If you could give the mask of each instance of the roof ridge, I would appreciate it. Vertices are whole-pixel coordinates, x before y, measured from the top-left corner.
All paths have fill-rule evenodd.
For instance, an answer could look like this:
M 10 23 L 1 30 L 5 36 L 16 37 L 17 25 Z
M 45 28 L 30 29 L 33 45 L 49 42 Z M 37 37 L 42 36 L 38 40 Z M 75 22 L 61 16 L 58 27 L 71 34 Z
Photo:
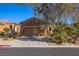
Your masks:
M 0 22 L 5 23 L 15 23 L 13 21 L 4 19 L 1 19 Z

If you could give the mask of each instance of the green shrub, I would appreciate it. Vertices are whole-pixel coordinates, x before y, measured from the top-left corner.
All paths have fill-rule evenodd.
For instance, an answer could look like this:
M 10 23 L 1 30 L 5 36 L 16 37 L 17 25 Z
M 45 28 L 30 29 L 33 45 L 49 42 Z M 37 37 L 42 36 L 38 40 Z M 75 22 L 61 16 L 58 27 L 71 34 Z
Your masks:
M 4 27 L 4 30 L 6 33 L 10 33 L 11 31 L 11 29 L 6 27 L 5 29 Z
M 9 36 L 7 37 L 12 38 L 12 37 L 15 38 L 19 36 L 19 33 L 14 31 L 13 31 L 7 35 Z
M 54 42 L 53 41 L 57 43 L 58 44 L 66 43 L 68 38 L 68 36 L 65 30 L 63 25 L 61 24 L 59 25 L 55 28 L 54 29 L 53 31 L 52 29 L 49 33 L 50 39 L 50 41 Z M 65 26 L 66 26 L 66 25 L 65 24 Z
M 3 36 L 5 35 L 5 32 L 0 32 L 0 35 Z

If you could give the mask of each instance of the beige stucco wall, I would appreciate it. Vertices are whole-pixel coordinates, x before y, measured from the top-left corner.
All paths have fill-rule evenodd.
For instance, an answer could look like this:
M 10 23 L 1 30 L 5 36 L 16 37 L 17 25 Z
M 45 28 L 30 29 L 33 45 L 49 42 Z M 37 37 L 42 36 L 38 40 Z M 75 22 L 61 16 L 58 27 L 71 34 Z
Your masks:
M 13 24 L 5 24 L 0 25 L 0 32 L 4 32 L 4 28 L 6 27 L 9 28 L 10 26 L 11 25 L 13 28 L 14 26 L 19 29 L 15 31 L 19 33 L 20 33 L 20 25 L 12 23 Z

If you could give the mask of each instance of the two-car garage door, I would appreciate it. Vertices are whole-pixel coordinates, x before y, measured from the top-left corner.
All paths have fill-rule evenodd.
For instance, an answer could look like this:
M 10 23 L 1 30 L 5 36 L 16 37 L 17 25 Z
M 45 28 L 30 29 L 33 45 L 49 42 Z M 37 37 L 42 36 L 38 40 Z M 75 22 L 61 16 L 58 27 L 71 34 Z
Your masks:
M 23 32 L 22 32 L 24 36 L 44 36 L 45 35 L 44 31 L 45 33 L 45 27 L 41 27 L 33 26 L 29 27 L 31 26 L 26 26 L 28 27 L 24 27 L 24 28 Z

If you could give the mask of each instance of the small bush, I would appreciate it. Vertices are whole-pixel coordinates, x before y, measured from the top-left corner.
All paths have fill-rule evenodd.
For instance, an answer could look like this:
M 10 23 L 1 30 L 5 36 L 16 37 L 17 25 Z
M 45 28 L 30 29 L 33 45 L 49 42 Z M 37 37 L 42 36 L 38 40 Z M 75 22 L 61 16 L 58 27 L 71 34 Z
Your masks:
M 0 32 L 0 36 L 4 36 L 5 34 L 5 32 Z
M 4 31 L 7 33 L 11 32 L 11 29 L 9 28 L 4 28 Z
M 13 33 L 9 33 L 7 37 L 11 38 L 15 38 L 14 39 L 19 36 L 19 33 L 14 31 L 11 32 Z

